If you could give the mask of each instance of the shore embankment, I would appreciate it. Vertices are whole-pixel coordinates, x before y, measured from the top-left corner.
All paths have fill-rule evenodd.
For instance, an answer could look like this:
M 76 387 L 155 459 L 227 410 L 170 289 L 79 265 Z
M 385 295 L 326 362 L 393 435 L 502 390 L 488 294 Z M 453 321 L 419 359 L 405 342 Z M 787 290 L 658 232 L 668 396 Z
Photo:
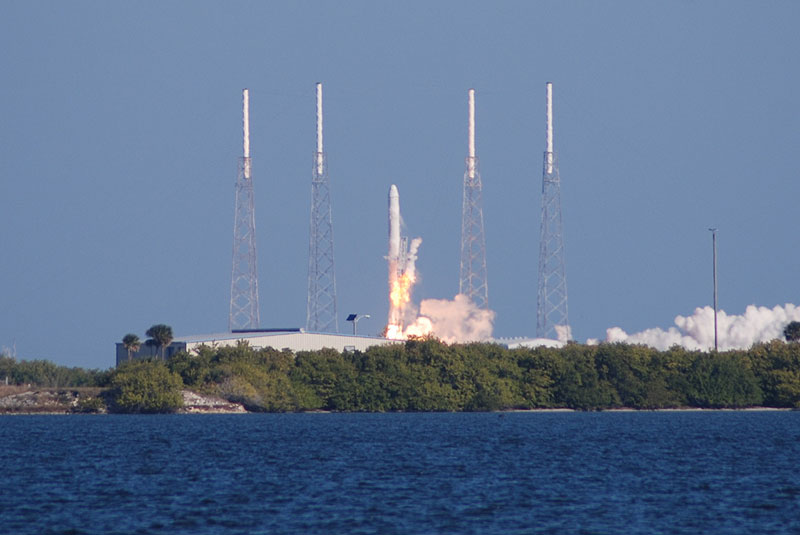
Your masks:
M 103 395 L 106 389 L 95 387 L 42 388 L 25 385 L 13 386 L 0 386 L 0 415 L 63 414 L 106 414 L 108 410 Z M 242 404 L 231 402 L 219 397 L 201 394 L 188 390 L 182 390 L 183 406 L 175 412 L 179 414 L 243 414 L 248 412 Z M 789 411 L 797 409 L 757 406 L 737 408 L 708 408 L 686 407 L 651 409 L 640 409 L 627 407 L 605 408 L 600 412 L 698 412 L 733 411 Z M 586 412 L 568 408 L 538 408 L 536 409 L 517 409 L 494 411 L 500 413 L 561 413 Z M 339 411 L 312 410 L 300 412 L 329 413 Z
M 109 412 L 103 395 L 106 389 L 95 387 L 79 387 L 47 388 L 24 385 L 12 386 L 0 386 L 0 415 L 5 414 L 103 414 Z M 187 390 L 182 390 L 183 406 L 176 412 L 191 414 L 212 414 L 243 413 L 247 412 L 242 404 L 234 403 L 218 397 L 200 394 Z

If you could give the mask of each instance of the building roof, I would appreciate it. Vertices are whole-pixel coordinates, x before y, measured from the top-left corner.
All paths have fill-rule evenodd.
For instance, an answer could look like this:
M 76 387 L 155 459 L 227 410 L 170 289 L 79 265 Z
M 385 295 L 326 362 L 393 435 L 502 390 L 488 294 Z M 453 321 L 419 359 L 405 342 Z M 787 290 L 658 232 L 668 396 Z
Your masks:
M 227 332 L 207 334 L 202 334 L 182 336 L 176 336 L 172 342 L 195 343 L 210 342 L 228 340 L 237 340 L 255 338 L 276 337 L 290 335 L 319 335 L 367 340 L 385 340 L 385 338 L 372 336 L 347 334 L 343 333 L 324 333 L 309 331 L 298 328 L 291 329 L 267 329 Z

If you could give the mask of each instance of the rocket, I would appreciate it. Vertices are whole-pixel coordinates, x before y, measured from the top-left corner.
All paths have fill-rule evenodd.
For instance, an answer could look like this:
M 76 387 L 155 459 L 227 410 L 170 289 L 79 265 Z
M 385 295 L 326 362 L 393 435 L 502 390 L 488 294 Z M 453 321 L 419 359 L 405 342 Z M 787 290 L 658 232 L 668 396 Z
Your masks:
M 396 185 L 391 185 L 388 198 L 389 216 L 389 242 L 387 259 L 388 265 L 390 306 L 388 324 L 397 329 L 402 330 L 406 308 L 410 301 L 410 291 L 416 279 L 415 263 L 417 258 L 417 254 L 422 238 L 414 238 L 409 243 L 408 238 L 400 236 L 401 218 L 399 204 L 399 193 Z
M 389 286 L 390 296 L 397 283 L 398 273 L 400 265 L 401 256 L 400 251 L 401 247 L 400 238 L 400 220 L 399 193 L 396 185 L 392 184 L 389 191 L 388 202 L 388 226 L 389 230 L 388 249 L 388 254 L 387 258 L 388 262 Z M 390 300 L 389 323 L 393 325 L 398 325 L 400 321 L 400 311 Z
M 397 273 L 397 265 L 400 260 L 400 250 L 401 246 L 400 239 L 400 220 L 399 193 L 396 185 L 392 184 L 390 188 L 388 197 L 389 203 L 388 207 L 389 209 L 389 243 L 388 258 L 390 262 L 395 264 L 395 277 Z

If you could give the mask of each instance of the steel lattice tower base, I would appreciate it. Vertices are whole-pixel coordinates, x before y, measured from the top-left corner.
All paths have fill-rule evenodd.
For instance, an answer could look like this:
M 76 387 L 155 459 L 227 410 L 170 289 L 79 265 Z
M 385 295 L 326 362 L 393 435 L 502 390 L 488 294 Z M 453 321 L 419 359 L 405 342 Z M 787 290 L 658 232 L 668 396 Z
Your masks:
M 231 292 L 229 323 L 229 330 L 259 328 L 259 307 L 254 205 L 254 191 L 251 176 L 251 161 L 248 156 L 239 159 L 239 169 L 236 184 L 236 195 Z
M 488 309 L 488 292 L 484 224 L 482 205 L 482 185 L 478 158 L 467 157 L 467 170 L 464 177 L 462 220 L 461 258 L 460 269 L 459 293 L 468 296 L 475 305 L 482 309 Z
M 560 194 L 560 178 L 555 153 L 545 152 L 542 188 L 541 232 L 540 241 L 537 311 L 537 337 L 570 340 L 571 334 L 568 319 L 567 292 Z
M 310 229 L 307 316 L 306 329 L 315 332 L 338 332 L 338 319 L 337 315 L 333 231 L 330 192 L 326 157 L 323 152 L 314 153 L 314 161 L 312 179 L 312 199 Z

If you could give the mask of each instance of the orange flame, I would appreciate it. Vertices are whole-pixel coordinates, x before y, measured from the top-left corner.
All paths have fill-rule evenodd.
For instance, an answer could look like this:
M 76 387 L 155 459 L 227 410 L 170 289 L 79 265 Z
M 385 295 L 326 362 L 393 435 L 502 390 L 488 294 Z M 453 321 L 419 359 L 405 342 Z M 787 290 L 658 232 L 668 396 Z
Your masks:
M 385 338 L 395 340 L 405 340 L 406 336 L 404 335 L 400 326 L 393 324 L 389 324 L 386 328 L 384 336 Z
M 403 273 L 395 278 L 391 284 L 390 298 L 392 309 L 402 312 L 405 307 L 411 300 L 411 288 L 415 282 L 416 278 L 408 273 Z M 400 340 L 406 340 L 408 334 L 404 333 L 402 323 L 389 323 L 386 327 L 384 336 L 389 339 Z
M 394 307 L 400 308 L 410 301 L 410 290 L 415 281 L 415 277 L 410 277 L 405 273 L 395 279 L 392 284 L 390 295 L 390 299 Z

